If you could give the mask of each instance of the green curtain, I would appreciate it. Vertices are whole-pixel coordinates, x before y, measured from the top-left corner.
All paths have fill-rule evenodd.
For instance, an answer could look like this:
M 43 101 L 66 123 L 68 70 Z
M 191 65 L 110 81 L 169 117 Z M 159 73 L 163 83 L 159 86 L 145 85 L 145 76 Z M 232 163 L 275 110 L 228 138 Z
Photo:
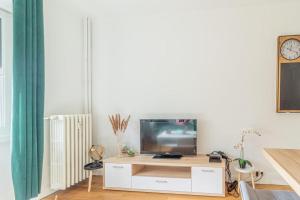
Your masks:
M 27 200 L 37 196 L 40 192 L 42 171 L 43 157 L 44 124 L 43 120 L 44 116 L 44 38 L 43 15 L 43 0 L 13 0 L 13 91 L 12 124 L 12 174 L 15 196 L 15 200 Z

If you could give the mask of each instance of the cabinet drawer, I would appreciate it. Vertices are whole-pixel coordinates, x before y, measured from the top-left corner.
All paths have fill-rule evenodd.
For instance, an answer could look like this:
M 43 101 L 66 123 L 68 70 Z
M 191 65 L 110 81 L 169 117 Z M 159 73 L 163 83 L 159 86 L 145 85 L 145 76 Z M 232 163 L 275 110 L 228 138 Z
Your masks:
M 162 191 L 170 191 L 187 192 L 191 192 L 191 179 L 177 178 L 169 178 L 155 177 L 137 176 L 133 176 L 132 179 L 132 188 L 135 189 L 155 190 Z
M 224 188 L 223 190 L 224 185 L 223 172 L 223 168 L 219 168 L 199 167 L 192 167 L 192 192 L 201 193 L 214 194 L 218 194 L 223 195 L 224 193 Z
M 105 187 L 120 188 L 131 188 L 131 176 L 132 172 L 131 165 L 129 164 L 121 164 L 105 163 Z

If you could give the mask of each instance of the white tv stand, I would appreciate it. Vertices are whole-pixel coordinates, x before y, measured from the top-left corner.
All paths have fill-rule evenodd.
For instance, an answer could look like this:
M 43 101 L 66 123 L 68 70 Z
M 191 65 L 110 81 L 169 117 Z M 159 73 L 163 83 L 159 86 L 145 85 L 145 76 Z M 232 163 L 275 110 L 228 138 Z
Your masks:
M 225 196 L 225 164 L 223 160 L 222 163 L 209 163 L 207 156 L 201 155 L 196 156 L 184 157 L 180 159 L 154 159 L 150 156 L 120 157 L 115 157 L 104 160 L 104 189 L 118 190 L 135 191 L 150 192 L 171 193 L 197 195 L 220 196 Z

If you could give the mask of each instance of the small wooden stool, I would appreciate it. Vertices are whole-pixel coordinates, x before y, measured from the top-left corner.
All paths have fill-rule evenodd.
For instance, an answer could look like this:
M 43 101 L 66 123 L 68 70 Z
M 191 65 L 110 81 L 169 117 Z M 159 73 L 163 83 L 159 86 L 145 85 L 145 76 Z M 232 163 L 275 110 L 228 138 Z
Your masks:
M 84 168 L 84 169 L 89 171 L 89 179 L 88 192 L 92 191 L 91 190 L 91 186 L 92 182 L 93 171 L 99 169 L 103 168 L 103 162 L 101 161 L 96 161 L 85 165 Z
M 240 165 L 234 165 L 235 172 L 236 170 L 238 173 L 238 191 L 240 191 L 239 188 L 240 183 L 241 179 L 241 174 L 250 174 L 251 178 L 252 186 L 253 189 L 255 189 L 254 174 L 255 170 L 253 166 L 252 167 L 247 165 L 246 168 L 243 169 L 238 166 Z

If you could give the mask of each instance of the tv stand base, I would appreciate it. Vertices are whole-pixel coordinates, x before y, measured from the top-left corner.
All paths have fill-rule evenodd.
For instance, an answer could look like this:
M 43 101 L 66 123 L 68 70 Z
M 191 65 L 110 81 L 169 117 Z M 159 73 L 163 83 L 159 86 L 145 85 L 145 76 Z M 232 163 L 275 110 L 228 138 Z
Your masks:
M 106 159 L 103 161 L 104 165 L 104 189 L 131 191 L 152 192 L 182 194 L 196 195 L 215 196 L 225 196 L 225 163 L 223 159 L 221 163 L 210 163 L 207 156 L 203 155 L 191 156 L 185 156 L 180 159 L 153 159 L 152 156 L 140 155 L 139 156 L 129 157 L 115 157 Z

